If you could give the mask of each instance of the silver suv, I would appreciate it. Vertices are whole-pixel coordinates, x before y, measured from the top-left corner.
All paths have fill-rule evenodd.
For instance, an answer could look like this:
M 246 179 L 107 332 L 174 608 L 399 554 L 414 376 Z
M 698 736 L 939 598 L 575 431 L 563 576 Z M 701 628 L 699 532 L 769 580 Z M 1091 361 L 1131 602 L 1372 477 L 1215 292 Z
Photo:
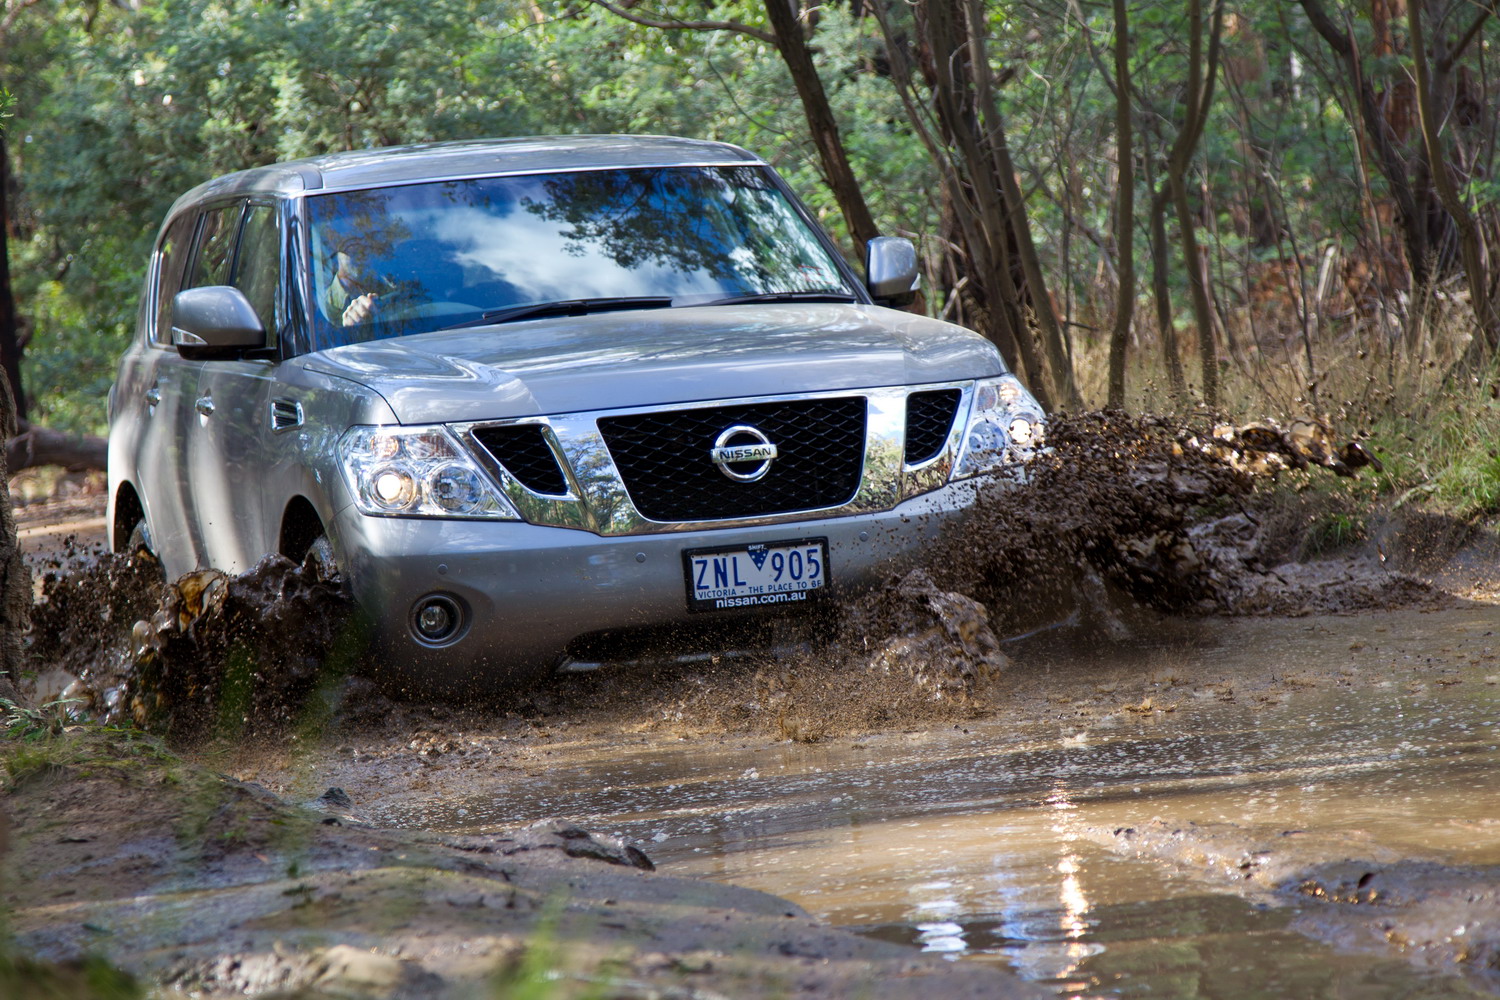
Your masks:
M 376 650 L 410 680 L 436 688 L 475 678 L 510 682 L 574 658 L 593 658 L 641 626 L 692 626 L 789 613 L 871 581 L 972 504 L 978 484 L 1017 468 L 1041 441 L 1044 415 L 989 342 L 968 330 L 885 307 L 911 299 L 917 256 L 906 240 L 872 240 L 864 284 L 766 163 L 735 146 L 670 138 L 580 136 L 449 143 L 336 154 L 242 171 L 200 185 L 173 204 L 155 243 L 134 340 L 110 393 L 110 521 L 114 546 L 149 545 L 171 577 L 206 566 L 239 573 L 270 552 L 336 567 L 373 623 Z

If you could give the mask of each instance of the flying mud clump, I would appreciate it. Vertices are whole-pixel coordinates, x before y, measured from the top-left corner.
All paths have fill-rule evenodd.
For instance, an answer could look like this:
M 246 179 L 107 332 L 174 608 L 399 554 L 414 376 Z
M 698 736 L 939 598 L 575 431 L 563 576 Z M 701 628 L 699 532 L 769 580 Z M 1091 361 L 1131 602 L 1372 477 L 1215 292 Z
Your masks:
M 190 573 L 169 584 L 162 584 L 160 566 L 148 552 L 140 551 L 128 556 L 97 552 L 88 568 L 69 574 L 54 572 L 44 576 L 41 597 L 33 609 L 29 656 L 35 670 L 62 663 L 79 678 L 63 694 L 78 711 L 107 722 L 127 721 L 186 740 L 283 728 L 304 711 L 314 690 L 339 678 L 361 653 L 354 610 L 337 579 L 324 578 L 316 561 L 299 566 L 280 556 L 268 556 L 246 573 L 233 577 L 211 569 Z

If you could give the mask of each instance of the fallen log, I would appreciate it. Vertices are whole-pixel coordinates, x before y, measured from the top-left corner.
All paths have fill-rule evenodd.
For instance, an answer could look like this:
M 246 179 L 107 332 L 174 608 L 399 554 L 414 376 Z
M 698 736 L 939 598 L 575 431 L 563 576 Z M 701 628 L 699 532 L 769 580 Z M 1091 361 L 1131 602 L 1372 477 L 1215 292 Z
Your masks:
M 107 442 L 105 438 L 88 435 L 75 435 L 23 422 L 18 434 L 6 442 L 6 469 L 11 476 L 27 468 L 46 465 L 62 466 L 69 471 L 105 470 L 107 459 Z

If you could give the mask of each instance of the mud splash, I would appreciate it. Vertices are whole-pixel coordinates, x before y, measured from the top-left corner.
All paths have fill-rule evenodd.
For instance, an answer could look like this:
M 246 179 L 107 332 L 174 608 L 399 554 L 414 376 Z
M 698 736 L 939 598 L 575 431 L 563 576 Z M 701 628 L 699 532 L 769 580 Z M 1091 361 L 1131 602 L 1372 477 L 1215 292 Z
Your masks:
M 1438 603 L 1447 599 L 1430 585 L 1361 555 L 1308 564 L 1284 562 L 1299 547 L 1306 511 L 1287 512 L 1288 492 L 1266 489 L 1282 474 L 1325 475 L 1316 466 L 1349 473 L 1369 457 L 1353 443 L 1335 448 L 1327 435 L 1272 433 L 1267 425 L 1209 431 L 1159 419 L 1092 413 L 1053 421 L 1049 452 L 1031 464 L 1025 485 L 994 490 L 925 560 L 870 592 L 843 603 L 829 619 L 808 624 L 798 645 L 775 656 L 604 672 L 538 688 L 514 705 L 529 717 L 592 721 L 636 731 L 764 732 L 806 743 L 871 730 L 962 721 L 992 714 L 999 698 L 1011 697 L 1007 649 L 1023 656 L 1018 638 L 1059 628 L 1085 644 L 1158 634 L 1168 622 L 1214 615 L 1297 614 Z
M 995 682 L 1009 664 L 1003 638 L 1061 625 L 1109 639 L 1156 626 L 1164 616 L 1349 610 L 1432 600 L 1436 592 L 1417 579 L 1355 560 L 1317 565 L 1275 565 L 1288 550 L 1289 519 L 1277 516 L 1277 499 L 1260 488 L 1282 472 L 1320 464 L 1344 475 L 1372 459 L 1357 443 L 1335 448 L 1327 431 L 1295 433 L 1268 425 L 1212 429 L 1114 412 L 1096 412 L 1052 421 L 1048 451 L 1028 467 L 1025 484 L 992 490 L 924 562 L 804 626 L 790 647 L 733 661 L 712 659 L 690 666 L 650 663 L 591 676 L 558 678 L 514 697 L 506 707 L 537 719 L 555 713 L 612 717 L 638 727 L 767 731 L 804 742 L 860 730 L 970 718 L 989 711 Z M 381 710 L 359 711 L 357 701 L 389 706 L 367 683 L 348 689 L 343 679 L 361 666 L 360 624 L 337 581 L 273 556 L 237 578 L 206 570 L 161 588 L 150 556 L 96 554 L 85 570 L 67 573 L 62 559 L 45 575 L 29 651 L 38 671 L 60 663 L 80 678 L 72 691 L 95 718 L 126 719 L 181 738 L 282 731 L 309 712 L 357 721 Z
M 314 561 L 299 567 L 283 557 L 269 556 L 237 578 L 212 570 L 190 573 L 169 585 L 162 582 L 160 564 L 145 550 L 127 555 L 70 549 L 48 564 L 33 611 L 26 653 L 35 673 L 62 666 L 76 678 L 63 694 L 71 712 L 111 723 L 127 721 L 189 742 L 210 734 L 239 735 L 284 729 L 305 710 L 314 690 L 335 687 L 357 663 L 356 616 L 337 579 L 326 579 Z
M 81 545 L 71 538 L 33 569 L 36 592 L 25 642 L 27 662 L 33 674 L 41 676 L 60 670 L 78 680 L 64 695 L 85 700 L 85 708 L 96 715 L 107 707 L 108 693 L 129 672 L 130 638 L 135 622 L 150 615 L 163 590 L 161 565 L 147 553 L 124 555 L 107 551 L 101 546 Z

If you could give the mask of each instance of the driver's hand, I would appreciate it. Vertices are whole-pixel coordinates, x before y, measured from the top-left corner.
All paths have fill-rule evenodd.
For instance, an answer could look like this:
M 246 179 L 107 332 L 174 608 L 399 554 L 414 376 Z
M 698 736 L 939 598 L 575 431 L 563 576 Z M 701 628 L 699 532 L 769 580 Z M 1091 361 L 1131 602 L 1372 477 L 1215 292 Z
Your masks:
M 376 306 L 377 293 L 366 293 L 355 298 L 346 307 L 341 318 L 341 324 L 346 327 L 358 325 L 368 322 L 373 316 Z

